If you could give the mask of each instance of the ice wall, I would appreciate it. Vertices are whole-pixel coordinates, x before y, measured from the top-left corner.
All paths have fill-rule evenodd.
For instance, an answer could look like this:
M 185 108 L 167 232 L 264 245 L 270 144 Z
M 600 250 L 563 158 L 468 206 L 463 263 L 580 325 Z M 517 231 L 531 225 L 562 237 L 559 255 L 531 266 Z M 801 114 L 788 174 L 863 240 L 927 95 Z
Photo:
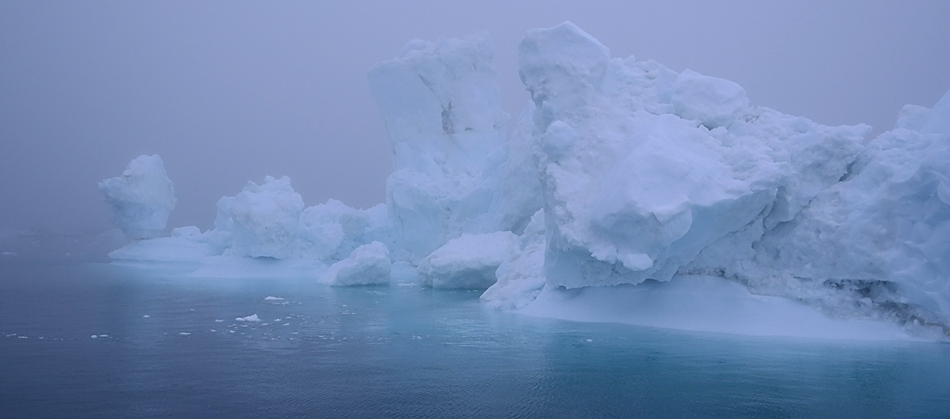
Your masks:
M 370 87 L 385 122 L 392 145 L 394 173 L 387 179 L 387 203 L 397 236 L 396 245 L 401 257 L 417 262 L 448 241 L 465 233 L 482 233 L 524 227 L 529 217 L 540 205 L 539 199 L 532 200 L 531 189 L 525 193 L 521 183 L 504 180 L 523 173 L 525 167 L 507 165 L 510 150 L 505 137 L 509 116 L 502 111 L 492 61 L 494 51 L 487 33 L 461 39 L 443 40 L 433 43 L 416 40 L 408 44 L 402 57 L 375 65 L 369 72 Z M 515 161 L 531 154 L 517 146 L 514 151 Z M 500 193 L 505 188 L 517 193 Z
M 168 177 L 162 159 L 157 155 L 142 155 L 131 161 L 121 176 L 102 180 L 98 185 L 100 191 L 112 208 L 111 217 L 112 223 L 131 239 L 144 239 L 156 237 L 165 229 L 169 213 L 174 209 L 176 201 L 172 182 Z
M 861 150 L 861 142 L 869 127 L 827 127 L 749 104 L 743 89 L 734 83 L 688 71 L 676 73 L 652 61 L 610 58 L 608 49 L 569 22 L 553 28 L 528 31 L 519 48 L 521 77 L 535 103 L 533 140 L 541 146 L 539 165 L 547 227 L 547 252 L 544 269 L 549 284 L 571 288 L 594 285 L 634 284 L 650 279 L 666 281 L 710 245 L 726 237 L 745 248 L 778 223 L 792 219 L 818 192 L 839 180 Z M 739 234 L 756 225 L 756 234 Z
M 720 254 L 705 258 L 708 265 L 718 263 L 726 273 L 742 279 L 755 290 L 802 299 L 814 299 L 822 304 L 834 307 L 840 303 L 834 298 L 846 298 L 856 302 L 858 309 L 867 314 L 883 310 L 902 317 L 911 322 L 947 324 L 950 317 L 950 91 L 931 110 L 910 105 L 903 109 L 896 128 L 881 135 L 870 142 L 841 181 L 822 191 L 793 219 L 775 228 L 754 246 L 754 257 L 746 261 Z M 815 283 L 841 291 L 843 296 L 829 297 L 812 291 Z

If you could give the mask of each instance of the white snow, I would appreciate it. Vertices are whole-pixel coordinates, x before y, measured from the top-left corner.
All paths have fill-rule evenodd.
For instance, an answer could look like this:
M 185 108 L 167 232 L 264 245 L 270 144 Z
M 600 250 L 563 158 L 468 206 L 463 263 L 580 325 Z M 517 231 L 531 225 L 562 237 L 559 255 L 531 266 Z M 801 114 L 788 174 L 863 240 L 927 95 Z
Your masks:
M 482 234 L 465 234 L 449 241 L 420 262 L 418 270 L 423 285 L 435 288 L 466 289 L 485 289 L 497 282 L 495 272 L 517 249 L 517 237 L 509 231 Z
M 168 177 L 161 158 L 157 155 L 142 155 L 131 161 L 121 176 L 107 179 L 99 182 L 98 186 L 105 199 L 112 207 L 111 221 L 130 239 L 143 239 L 157 237 L 165 228 L 170 211 L 174 209 L 176 201 L 172 182 Z
M 358 247 L 345 259 L 331 265 L 323 275 L 319 278 L 318 282 L 333 286 L 377 285 L 389 284 L 392 269 L 388 248 L 382 243 L 375 241 L 374 242 Z

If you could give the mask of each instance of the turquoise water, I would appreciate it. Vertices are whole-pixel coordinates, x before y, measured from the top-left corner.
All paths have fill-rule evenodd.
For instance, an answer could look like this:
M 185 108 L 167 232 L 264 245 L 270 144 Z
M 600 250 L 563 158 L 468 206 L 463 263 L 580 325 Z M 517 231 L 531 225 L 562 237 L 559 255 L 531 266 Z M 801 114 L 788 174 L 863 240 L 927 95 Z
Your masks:
M 0 417 L 637 417 L 946 417 L 950 411 L 950 345 L 935 343 L 880 343 L 760 338 L 684 332 L 613 324 L 587 324 L 526 317 L 491 310 L 480 304 L 477 292 L 433 291 L 412 286 L 329 288 L 304 280 L 244 279 L 186 279 L 100 264 L 0 266 Z M 257 313 L 260 323 L 235 320 Z

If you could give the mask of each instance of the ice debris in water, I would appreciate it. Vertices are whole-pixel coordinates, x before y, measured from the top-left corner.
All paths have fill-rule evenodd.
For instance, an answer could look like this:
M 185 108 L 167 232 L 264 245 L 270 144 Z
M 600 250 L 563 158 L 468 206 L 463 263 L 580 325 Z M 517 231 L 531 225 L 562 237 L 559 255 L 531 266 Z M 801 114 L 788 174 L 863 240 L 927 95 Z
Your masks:
M 136 242 L 111 254 L 116 260 L 210 261 L 220 257 L 318 261 L 311 270 L 318 281 L 334 285 L 388 284 L 394 267 L 413 269 L 427 287 L 487 289 L 481 299 L 499 309 L 524 309 L 546 293 L 590 287 L 673 281 L 685 274 L 714 275 L 756 293 L 789 298 L 844 317 L 884 317 L 913 328 L 937 328 L 950 337 L 950 206 L 950 92 L 931 109 L 910 105 L 901 110 L 897 127 L 869 141 L 867 125 L 829 127 L 753 104 L 738 84 L 688 70 L 677 72 L 651 60 L 612 57 L 608 48 L 568 21 L 552 28 L 530 30 L 519 45 L 519 74 L 532 101 L 515 121 L 502 111 L 492 63 L 494 51 L 487 34 L 435 42 L 412 41 L 398 58 L 372 66 L 369 85 L 386 124 L 393 151 L 394 171 L 386 182 L 386 203 L 361 211 L 334 200 L 307 208 L 286 177 L 269 177 L 219 201 L 214 229 L 203 233 L 193 226 L 174 230 L 171 236 Z M 134 237 L 155 237 L 175 200 L 156 155 L 131 165 L 124 177 L 103 181 L 103 190 L 113 203 L 115 224 Z
M 256 313 L 245 317 L 239 317 L 235 319 L 236 321 L 243 322 L 260 322 L 261 320 Z
M 264 298 L 264 301 L 283 301 L 284 299 L 284 298 L 272 296 L 269 296 Z

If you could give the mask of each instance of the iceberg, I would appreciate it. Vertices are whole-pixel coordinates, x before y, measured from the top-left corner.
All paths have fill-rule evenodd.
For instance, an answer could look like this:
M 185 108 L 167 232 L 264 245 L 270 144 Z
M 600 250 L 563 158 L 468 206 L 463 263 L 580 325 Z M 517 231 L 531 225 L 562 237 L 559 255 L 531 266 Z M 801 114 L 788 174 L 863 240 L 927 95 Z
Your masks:
M 394 171 L 386 181 L 386 203 L 361 211 L 334 200 L 307 208 L 286 177 L 250 182 L 238 195 L 220 199 L 214 229 L 203 233 L 193 227 L 172 230 L 171 237 L 156 237 L 163 227 L 149 217 L 173 206 L 175 198 L 157 193 L 166 178 L 160 160 L 141 187 L 107 179 L 99 187 L 109 196 L 150 198 L 112 198 L 118 226 L 141 240 L 111 254 L 117 260 L 191 260 L 214 272 L 235 260 L 285 260 L 290 271 L 316 271 L 317 282 L 333 285 L 386 284 L 395 276 L 416 275 L 423 287 L 485 290 L 480 299 L 494 308 L 565 318 L 640 319 L 650 325 L 677 327 L 694 320 L 704 330 L 770 334 L 766 323 L 716 327 L 712 323 L 751 321 L 774 308 L 780 322 L 809 318 L 797 334 L 808 335 L 830 317 L 887 322 L 913 334 L 950 336 L 950 192 L 950 91 L 932 109 L 908 105 L 901 112 L 896 128 L 870 140 L 868 125 L 830 127 L 753 104 L 739 84 L 687 70 L 675 72 L 652 60 L 611 57 L 609 49 L 569 21 L 554 27 L 529 31 L 519 45 L 519 74 L 531 101 L 514 122 L 502 110 L 492 62 L 494 51 L 487 34 L 434 42 L 410 41 L 400 57 L 374 65 L 367 74 L 371 91 L 383 117 L 392 146 Z M 678 307 L 703 298 L 720 299 L 690 313 L 680 313 Z M 714 320 L 701 313 L 721 313 L 731 306 L 744 308 Z M 143 217 L 134 202 L 154 210 Z
M 165 228 L 169 213 L 174 209 L 176 201 L 172 182 L 168 177 L 162 159 L 157 155 L 142 155 L 131 161 L 121 176 L 103 180 L 98 185 L 100 191 L 112 208 L 111 219 L 114 225 L 118 228 L 130 239 L 137 240 L 158 237 Z

